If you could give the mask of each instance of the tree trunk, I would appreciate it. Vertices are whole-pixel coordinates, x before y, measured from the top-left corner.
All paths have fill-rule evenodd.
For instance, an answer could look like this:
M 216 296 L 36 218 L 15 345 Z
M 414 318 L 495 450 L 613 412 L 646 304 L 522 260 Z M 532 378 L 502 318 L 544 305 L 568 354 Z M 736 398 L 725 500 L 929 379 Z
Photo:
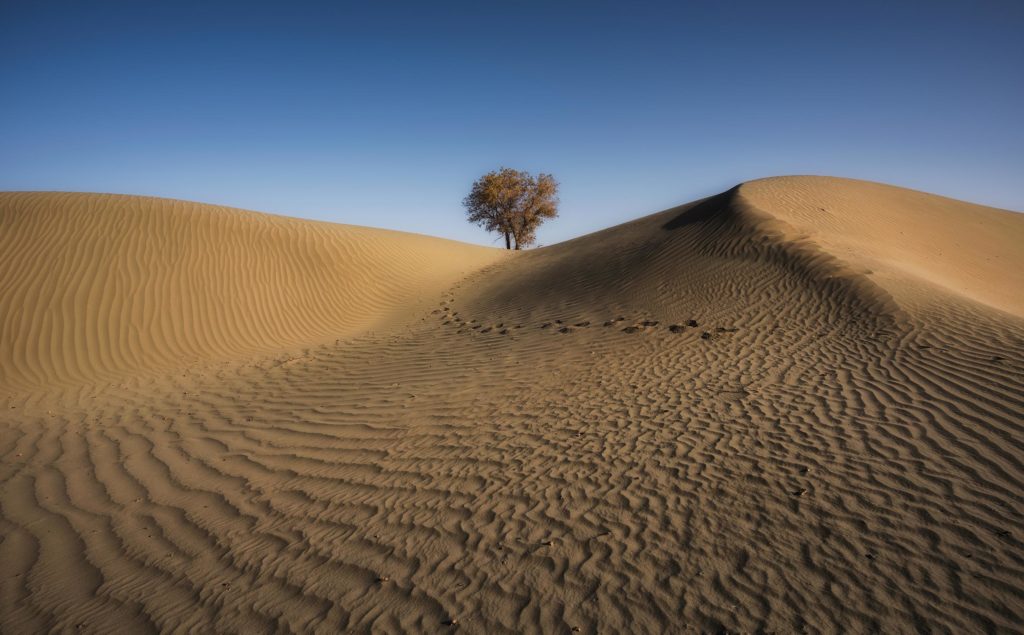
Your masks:
M 509 250 L 511 249 L 510 234 L 506 231 L 504 234 L 506 246 L 506 249 Z

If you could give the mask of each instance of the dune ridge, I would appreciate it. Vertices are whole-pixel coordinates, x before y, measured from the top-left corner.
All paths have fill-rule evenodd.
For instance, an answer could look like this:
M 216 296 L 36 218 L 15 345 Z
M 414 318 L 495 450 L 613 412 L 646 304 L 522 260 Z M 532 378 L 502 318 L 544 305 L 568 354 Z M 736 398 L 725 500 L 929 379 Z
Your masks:
M 502 258 L 487 252 L 423 292 L 379 301 L 393 317 L 341 323 L 337 336 L 315 330 L 297 347 L 141 375 L 77 401 L 61 401 L 70 388 L 47 385 L 0 400 L 0 590 L 0 631 L 428 632 L 1015 632 L 1024 619 L 1024 449 L 1024 320 L 1018 312 L 1024 224 L 1018 216 L 896 188 L 842 179 L 795 177 L 745 183 L 727 192 L 557 245 Z M 900 241 L 900 231 L 928 226 L 938 214 L 947 228 L 931 242 Z M 951 263 L 947 248 L 959 242 L 964 251 Z M 347 294 L 354 306 L 375 295 Z
M 935 296 L 937 292 L 961 296 L 1019 317 L 1024 316 L 1022 249 L 1021 214 L 884 184 L 831 177 L 779 177 L 747 182 L 740 187 L 745 203 L 755 209 L 767 210 L 772 219 L 785 225 L 787 239 L 809 241 L 900 298 L 904 303 L 919 304 L 922 295 Z

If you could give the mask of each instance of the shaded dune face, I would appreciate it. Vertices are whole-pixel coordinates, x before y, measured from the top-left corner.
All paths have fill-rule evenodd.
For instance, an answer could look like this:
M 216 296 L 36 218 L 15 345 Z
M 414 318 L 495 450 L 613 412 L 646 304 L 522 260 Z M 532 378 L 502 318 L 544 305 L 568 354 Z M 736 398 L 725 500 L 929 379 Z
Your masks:
M 3 239 L 21 251 L 4 262 L 4 376 L 19 378 L 0 403 L 0 631 L 434 632 L 1013 632 L 1024 618 L 1024 223 L 1018 215 L 873 183 L 815 177 L 770 178 L 568 242 L 511 256 L 450 242 L 142 198 L 67 196 L 79 227 L 103 225 L 98 235 L 61 233 L 47 213 L 29 221 L 28 202 L 40 209 L 66 195 L 6 195 Z M 158 245 L 212 245 L 187 227 L 225 228 L 220 250 L 186 248 L 187 263 Z M 123 290 L 147 289 L 145 306 L 210 306 L 151 316 Z M 139 225 L 124 203 L 148 210 L 181 233 Z M 67 326 L 56 317 L 99 308 L 88 328 Z M 127 249 L 133 256 L 117 263 L 127 235 L 159 247 Z M 62 252 L 88 254 L 53 272 Z M 42 281 L 47 293 L 31 295 L 26 277 Z M 250 288 L 232 291 L 224 280 L 250 280 Z
M 3 336 L 0 342 L 0 381 L 8 389 L 69 385 L 275 351 L 349 336 L 405 316 L 467 272 L 501 256 L 499 251 L 397 232 L 311 222 L 206 205 L 142 197 L 83 194 L 27 193 L 0 195 L 0 304 L 3 308 Z
M 747 203 L 740 186 L 716 196 L 666 211 L 546 249 L 532 251 L 485 279 L 471 301 L 476 310 L 503 315 L 537 315 L 554 312 L 648 312 L 668 319 L 691 313 L 726 321 L 744 314 L 756 314 L 784 304 L 784 298 L 806 295 L 811 306 L 804 310 L 840 312 L 850 318 L 892 317 L 900 311 L 888 293 L 818 246 L 795 237 L 775 218 Z

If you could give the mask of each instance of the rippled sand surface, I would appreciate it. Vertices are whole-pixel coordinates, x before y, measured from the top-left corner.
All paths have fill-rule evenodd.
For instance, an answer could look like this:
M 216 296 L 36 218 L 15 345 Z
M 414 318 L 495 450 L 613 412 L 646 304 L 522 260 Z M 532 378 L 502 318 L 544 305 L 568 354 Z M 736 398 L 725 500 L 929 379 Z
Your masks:
M 558 245 L 516 254 L 409 234 L 304 221 L 184 202 L 123 196 L 46 193 L 0 193 L 0 629 L 4 632 L 574 632 L 976 632 L 1017 630 L 1024 617 L 1024 445 L 1024 216 L 880 184 L 820 177 L 789 177 L 748 182 L 728 192 Z

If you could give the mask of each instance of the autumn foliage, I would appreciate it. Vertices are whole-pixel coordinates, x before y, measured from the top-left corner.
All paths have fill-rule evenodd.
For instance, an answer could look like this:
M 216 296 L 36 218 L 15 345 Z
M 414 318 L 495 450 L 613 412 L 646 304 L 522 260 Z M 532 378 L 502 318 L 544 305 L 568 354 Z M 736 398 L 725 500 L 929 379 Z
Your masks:
M 518 250 L 535 242 L 537 229 L 543 222 L 557 216 L 558 199 L 557 195 L 558 183 L 551 175 L 542 173 L 536 176 L 509 168 L 502 168 L 484 175 L 473 184 L 470 194 L 463 201 L 469 221 L 504 236 L 506 248 Z

